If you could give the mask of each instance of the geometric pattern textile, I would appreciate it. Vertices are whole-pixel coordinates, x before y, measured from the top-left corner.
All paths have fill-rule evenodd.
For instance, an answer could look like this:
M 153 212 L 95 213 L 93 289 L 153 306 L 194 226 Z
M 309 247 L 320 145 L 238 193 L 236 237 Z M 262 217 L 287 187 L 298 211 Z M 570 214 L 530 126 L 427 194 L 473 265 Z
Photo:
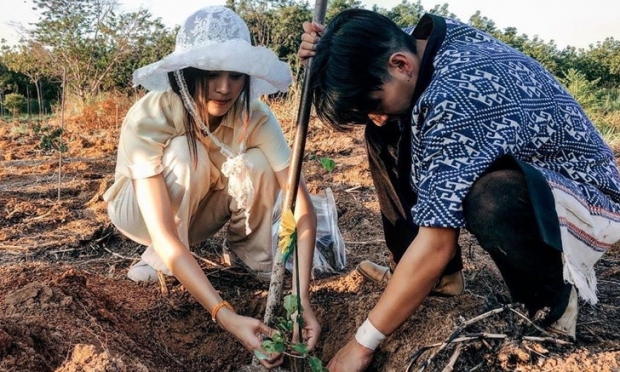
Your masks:
M 576 285 L 583 298 L 596 303 L 596 280 L 592 267 L 609 246 L 620 239 L 620 176 L 612 152 L 583 110 L 559 82 L 536 61 L 481 31 L 460 22 L 426 14 L 436 26 L 445 21 L 445 34 L 432 59 L 432 77 L 412 109 L 411 137 L 412 165 L 411 184 L 419 199 L 411 212 L 415 223 L 422 226 L 465 228 L 462 203 L 471 186 L 495 160 L 505 155 L 510 155 L 537 168 L 548 182 L 554 196 L 559 220 L 565 259 L 569 261 L 565 267 L 565 279 Z M 433 27 L 433 32 L 443 32 L 444 27 Z

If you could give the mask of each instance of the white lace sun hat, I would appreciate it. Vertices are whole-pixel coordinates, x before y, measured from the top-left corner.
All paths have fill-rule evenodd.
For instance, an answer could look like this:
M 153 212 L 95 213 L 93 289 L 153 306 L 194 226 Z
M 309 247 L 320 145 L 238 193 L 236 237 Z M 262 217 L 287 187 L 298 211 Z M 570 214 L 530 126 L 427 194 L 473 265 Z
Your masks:
M 172 53 L 157 62 L 140 68 L 133 73 L 133 80 L 134 86 L 140 85 L 150 91 L 163 91 L 171 89 L 168 78 L 168 72 L 175 71 L 190 67 L 208 71 L 231 71 L 240 72 L 251 76 L 250 97 L 255 98 L 261 95 L 287 91 L 292 79 L 291 71 L 288 64 L 279 60 L 276 54 L 268 48 L 261 46 L 252 46 L 249 31 L 247 26 L 240 16 L 230 9 L 222 6 L 210 6 L 199 10 L 188 17 L 177 34 L 175 49 Z

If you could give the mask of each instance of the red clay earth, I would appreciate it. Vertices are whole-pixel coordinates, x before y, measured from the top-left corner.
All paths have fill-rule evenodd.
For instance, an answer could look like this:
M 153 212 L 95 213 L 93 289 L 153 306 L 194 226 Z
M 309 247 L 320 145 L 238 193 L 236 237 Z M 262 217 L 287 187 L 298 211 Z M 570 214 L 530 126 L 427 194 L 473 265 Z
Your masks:
M 161 283 L 135 284 L 126 278 L 127 267 L 138 260 L 142 247 L 120 235 L 109 222 L 101 196 L 113 180 L 117 130 L 102 130 L 107 126 L 79 120 L 69 125 L 64 139 L 69 149 L 63 156 L 59 172 L 58 152 L 40 150 L 40 136 L 28 125 L 0 122 L 0 258 L 0 371 L 237 371 L 250 364 L 251 354 L 210 320 L 210 316 L 173 277 Z M 314 280 L 312 302 L 323 332 L 315 355 L 327 362 L 352 335 L 380 296 L 382 287 L 365 282 L 352 270 L 364 258 L 386 263 L 377 199 L 369 176 L 359 128 L 350 134 L 334 133 L 316 123 L 311 123 L 303 169 L 311 191 L 318 194 L 328 187 L 334 191 L 339 217 L 338 224 L 346 243 L 347 267 L 342 273 Z M 594 306 L 581 303 L 576 342 L 570 344 L 541 332 L 528 320 L 508 309 L 478 321 L 461 332 L 472 339 L 447 345 L 433 357 L 436 347 L 423 352 L 410 370 L 416 371 L 424 361 L 431 361 L 426 371 L 620 371 L 620 250 L 618 244 L 597 264 L 600 303 Z M 509 303 L 509 295 L 491 259 L 465 231 L 461 237 L 467 286 L 464 294 L 455 298 L 428 298 L 417 313 L 379 347 L 370 371 L 407 371 L 410 358 L 425 347 L 443 342 L 465 321 Z M 268 291 L 267 285 L 252 279 L 244 270 L 224 266 L 220 255 L 222 235 L 193 248 L 213 284 L 238 312 L 262 319 Z M 336 168 L 330 173 L 315 159 L 325 157 L 335 160 Z M 287 360 L 283 368 L 292 368 Z M 514 309 L 524 315 L 523 308 Z

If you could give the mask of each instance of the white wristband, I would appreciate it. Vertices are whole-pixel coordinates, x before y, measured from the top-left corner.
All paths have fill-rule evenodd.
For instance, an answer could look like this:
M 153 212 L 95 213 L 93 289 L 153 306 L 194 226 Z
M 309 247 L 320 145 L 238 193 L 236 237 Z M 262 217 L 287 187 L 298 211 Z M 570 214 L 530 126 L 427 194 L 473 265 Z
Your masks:
M 371 350 L 375 350 L 378 345 L 387 337 L 376 329 L 372 323 L 367 318 L 364 322 L 358 329 L 356 333 L 355 338 L 359 344 Z

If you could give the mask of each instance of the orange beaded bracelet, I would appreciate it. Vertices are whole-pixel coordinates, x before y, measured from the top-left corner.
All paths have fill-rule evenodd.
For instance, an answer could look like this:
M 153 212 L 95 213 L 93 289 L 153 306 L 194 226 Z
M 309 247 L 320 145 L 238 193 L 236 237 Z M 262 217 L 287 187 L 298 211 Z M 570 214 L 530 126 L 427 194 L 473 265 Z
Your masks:
M 211 314 L 213 322 L 217 322 L 216 320 L 216 316 L 219 310 L 223 307 L 225 307 L 233 311 L 234 313 L 234 310 L 232 306 L 226 301 L 224 301 L 215 306 L 211 312 Z

